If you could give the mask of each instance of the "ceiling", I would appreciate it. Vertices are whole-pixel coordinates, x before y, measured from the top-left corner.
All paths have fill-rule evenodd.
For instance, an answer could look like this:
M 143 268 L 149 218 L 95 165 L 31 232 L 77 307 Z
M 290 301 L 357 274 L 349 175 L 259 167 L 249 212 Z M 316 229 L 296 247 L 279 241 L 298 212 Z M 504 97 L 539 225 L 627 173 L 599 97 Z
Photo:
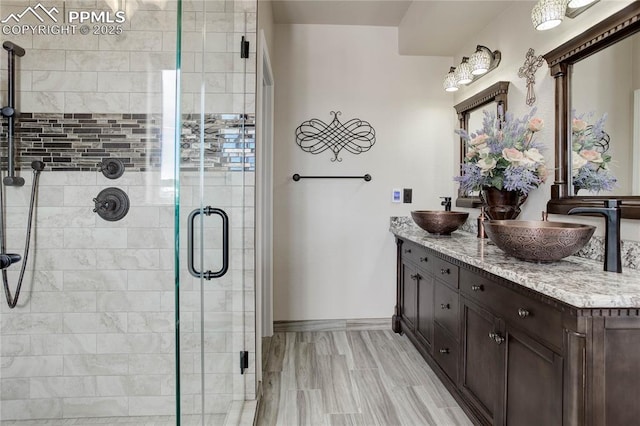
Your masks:
M 323 24 L 346 25 L 390 26 L 399 28 L 399 52 L 406 55 L 454 56 L 464 47 L 465 42 L 484 28 L 509 5 L 512 1 L 454 0 L 439 1 L 435 0 L 348 0 L 344 1 L 326 0 L 272 0 L 274 20 L 275 24 Z
M 325 0 L 273 0 L 272 5 L 275 24 L 323 24 L 346 25 L 392 26 L 397 27 L 400 23 L 408 8 L 412 2 L 401 0 L 349 0 L 345 1 Z

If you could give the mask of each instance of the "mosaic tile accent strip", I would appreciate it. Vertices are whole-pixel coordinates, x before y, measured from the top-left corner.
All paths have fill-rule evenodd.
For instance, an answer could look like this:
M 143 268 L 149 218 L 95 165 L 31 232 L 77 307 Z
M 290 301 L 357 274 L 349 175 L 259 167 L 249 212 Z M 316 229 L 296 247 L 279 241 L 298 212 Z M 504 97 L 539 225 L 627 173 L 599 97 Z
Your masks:
M 94 171 L 99 169 L 99 164 L 103 158 L 118 158 L 123 161 L 127 170 L 136 171 L 154 170 L 160 168 L 162 161 L 162 116 L 158 114 L 85 114 L 21 113 L 16 122 L 16 168 L 28 168 L 32 160 L 44 161 L 50 171 Z M 240 114 L 207 114 L 204 119 L 204 148 L 205 168 L 223 171 L 254 170 L 255 160 L 255 116 Z M 198 169 L 200 150 L 200 117 L 196 115 L 185 115 L 182 120 L 181 145 L 181 162 L 183 171 Z M 2 156 L 6 158 L 7 140 L 7 122 L 3 119 L 1 136 Z
M 187 167 L 189 162 L 194 163 L 199 163 L 201 133 L 203 133 L 205 161 L 212 161 L 215 167 L 223 166 L 227 170 L 254 170 L 255 166 L 255 117 L 246 115 L 230 114 L 208 115 L 204 117 L 204 124 L 198 114 L 184 116 L 182 123 L 181 149 L 183 165 Z M 205 132 L 200 131 L 203 123 Z

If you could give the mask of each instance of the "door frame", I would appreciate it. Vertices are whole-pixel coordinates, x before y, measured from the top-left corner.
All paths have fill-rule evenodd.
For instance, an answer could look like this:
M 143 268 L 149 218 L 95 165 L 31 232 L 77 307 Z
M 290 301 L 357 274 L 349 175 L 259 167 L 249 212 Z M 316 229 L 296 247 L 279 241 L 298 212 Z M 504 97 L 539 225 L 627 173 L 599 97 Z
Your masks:
M 271 336 L 273 332 L 273 155 L 274 97 L 275 87 L 268 46 L 265 37 L 264 30 L 260 30 L 259 36 L 257 66 L 258 70 L 256 113 L 256 243 L 255 251 L 256 263 L 256 357 L 261 353 L 262 341 L 262 336 Z M 262 366 L 256 361 L 258 382 L 262 375 Z

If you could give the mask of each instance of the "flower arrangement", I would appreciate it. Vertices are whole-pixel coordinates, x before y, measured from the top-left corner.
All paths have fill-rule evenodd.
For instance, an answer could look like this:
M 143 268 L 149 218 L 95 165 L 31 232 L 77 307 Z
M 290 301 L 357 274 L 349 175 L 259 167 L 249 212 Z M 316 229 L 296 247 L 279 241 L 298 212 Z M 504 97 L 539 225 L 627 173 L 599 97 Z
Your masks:
M 470 134 L 462 129 L 456 131 L 467 144 L 468 148 L 462 168 L 462 175 L 454 178 L 460 185 L 460 190 L 466 194 L 480 190 L 484 187 L 494 187 L 500 190 L 514 191 L 526 196 L 531 191 L 544 183 L 548 175 L 544 157 L 542 153 L 544 147 L 534 138 L 535 134 L 543 128 L 543 122 L 540 118 L 534 117 L 535 108 L 521 119 L 515 118 L 509 113 L 505 114 L 505 118 L 501 120 L 497 118 L 495 113 L 484 110 L 483 127 L 475 132 Z
M 617 180 L 608 167 L 612 157 L 606 153 L 609 147 L 609 135 L 603 130 L 606 119 L 606 113 L 592 125 L 588 124 L 587 119 L 584 115 L 576 118 L 575 113 L 572 122 L 572 180 L 575 193 L 580 189 L 585 189 L 591 192 L 610 191 L 614 189 Z

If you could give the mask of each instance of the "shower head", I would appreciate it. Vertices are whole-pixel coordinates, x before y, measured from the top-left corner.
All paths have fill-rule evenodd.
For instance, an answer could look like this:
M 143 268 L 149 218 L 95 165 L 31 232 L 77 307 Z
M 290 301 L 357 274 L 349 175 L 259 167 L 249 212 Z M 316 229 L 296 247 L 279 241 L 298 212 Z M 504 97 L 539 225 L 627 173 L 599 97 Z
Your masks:
M 33 161 L 31 164 L 31 166 L 33 170 L 38 172 L 42 171 L 45 167 L 45 163 L 41 161 Z
M 8 51 L 10 52 L 14 52 L 17 56 L 21 57 L 25 55 L 25 50 L 21 47 L 9 41 L 5 41 L 3 44 L 3 48 Z
M 0 269 L 4 269 L 8 268 L 11 264 L 15 263 L 21 260 L 22 257 L 19 254 L 3 253 L 1 254 L 0 255 Z

